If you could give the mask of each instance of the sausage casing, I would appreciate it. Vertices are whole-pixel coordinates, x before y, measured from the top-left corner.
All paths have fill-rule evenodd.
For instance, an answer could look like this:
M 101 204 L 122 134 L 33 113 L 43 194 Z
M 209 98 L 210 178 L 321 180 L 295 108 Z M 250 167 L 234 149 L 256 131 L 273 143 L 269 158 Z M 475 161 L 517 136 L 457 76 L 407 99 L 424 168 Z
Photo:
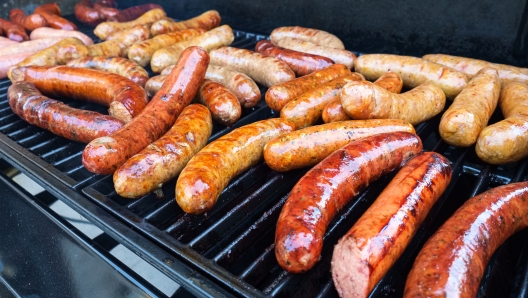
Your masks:
M 94 34 L 103 40 L 106 40 L 108 37 L 116 32 L 125 30 L 130 29 L 139 25 L 147 25 L 152 23 L 166 16 L 164 9 L 154 9 L 145 13 L 134 21 L 125 22 L 121 23 L 115 22 L 104 22 L 99 24 L 94 30 Z
M 61 11 L 57 3 L 48 3 L 40 6 L 35 9 L 33 13 L 42 15 L 46 20 L 48 24 L 51 28 L 65 30 L 78 30 L 75 24 L 61 17 Z
M 354 65 L 354 62 L 357 57 L 354 53 L 342 49 L 338 49 L 326 46 L 317 45 L 317 44 L 299 39 L 298 38 L 284 37 L 284 38 L 277 40 L 276 44 L 281 47 L 288 49 L 320 56 L 326 57 L 330 59 L 336 63 L 343 64 L 352 69 Z
M 97 25 L 102 22 L 106 19 L 105 15 L 101 12 L 93 8 L 92 5 L 91 0 L 82 0 L 74 6 L 74 13 L 77 19 L 81 22 L 88 25 L 93 26 Z
M 210 30 L 218 26 L 221 22 L 221 18 L 218 12 L 214 10 L 210 10 L 198 16 L 185 21 L 179 22 L 172 22 L 165 20 L 161 20 L 156 22 L 152 25 L 150 29 L 153 36 L 156 36 L 160 34 L 164 34 L 181 30 L 194 28 L 197 29 L 201 29 Z
M 273 30 L 270 36 L 271 41 L 276 44 L 280 39 L 289 38 L 295 38 L 322 46 L 334 48 L 344 50 L 345 48 L 342 42 L 339 38 L 334 35 L 327 32 L 321 30 L 296 26 L 290 27 L 280 27 Z
M 43 16 L 36 14 L 26 15 L 24 11 L 20 9 L 12 9 L 9 13 L 9 17 L 10 21 L 23 27 L 27 30 L 31 31 L 38 28 L 47 26 L 47 22 Z
M 196 99 L 202 104 L 206 106 L 211 112 L 213 119 L 219 123 L 230 127 L 233 124 L 240 118 L 242 110 L 239 102 L 235 95 L 224 86 L 216 82 L 205 79 L 196 95 Z

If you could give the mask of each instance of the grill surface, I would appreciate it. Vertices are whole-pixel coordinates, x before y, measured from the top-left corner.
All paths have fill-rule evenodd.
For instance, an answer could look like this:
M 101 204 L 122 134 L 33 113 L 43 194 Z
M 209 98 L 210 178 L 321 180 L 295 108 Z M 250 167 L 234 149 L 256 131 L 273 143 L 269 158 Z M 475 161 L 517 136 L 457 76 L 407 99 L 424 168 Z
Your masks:
M 299 170 L 287 173 L 276 173 L 261 162 L 234 179 L 224 191 L 212 211 L 202 216 L 187 215 L 179 208 L 174 199 L 175 178 L 163 186 L 164 197 L 160 199 L 151 194 L 136 200 L 125 199 L 115 193 L 111 176 L 93 175 L 82 166 L 81 155 L 85 145 L 63 139 L 23 121 L 11 111 L 6 96 L 10 82 L 4 79 L 0 84 L 0 142 L 29 158 L 29 170 L 38 169 L 54 177 L 48 184 L 57 186 L 61 199 L 68 201 L 71 191 L 98 205 L 127 226 L 152 241 L 156 248 L 167 252 L 217 283 L 232 294 L 245 296 L 292 297 L 333 297 L 337 295 L 331 280 L 330 261 L 333 247 L 375 199 L 395 173 L 380 179 L 357 196 L 332 222 L 325 236 L 322 258 L 314 268 L 305 274 L 295 275 L 287 273 L 279 267 L 275 259 L 273 242 L 276 221 L 289 191 L 306 170 Z M 439 152 L 452 162 L 453 178 L 449 187 L 436 204 L 403 255 L 372 292 L 371 297 L 401 296 L 406 277 L 419 250 L 427 239 L 465 200 L 492 187 L 526 179 L 527 160 L 508 166 L 490 166 L 480 161 L 472 148 L 458 150 L 442 141 L 438 133 L 439 116 L 417 127 L 417 131 L 423 142 L 425 150 Z M 479 297 L 521 297 L 527 292 L 528 276 L 528 233 L 524 231 L 513 236 L 494 255 L 487 269 L 479 291 Z M 263 119 L 276 116 L 262 100 L 257 107 L 244 111 L 241 119 L 232 127 L 228 128 L 215 124 L 211 141 L 238 127 Z M 254 49 L 256 42 L 268 36 L 236 31 L 234 47 Z M 250 29 L 257 32 L 269 32 L 270 28 L 251 28 L 244 25 L 242 19 L 224 17 L 224 22 L 235 28 Z M 71 106 L 103 112 L 107 109 L 93 104 L 64 100 Z M 153 254 L 146 257 L 160 268 L 167 266 L 167 260 L 158 258 Z M 89 217 L 105 225 L 112 226 L 113 222 L 104 221 L 99 213 L 88 212 Z M 94 38 L 92 28 L 80 25 L 79 29 Z M 501 120 L 500 112 L 496 112 L 489 123 Z M 10 156 L 16 164 L 22 164 L 22 160 Z M 187 284 L 183 281 L 185 287 L 196 288 L 196 284 Z M 176 277 L 173 271 L 165 270 L 169 276 Z M 134 239 L 128 239 L 129 243 L 134 247 Z M 45 179 L 36 172 L 36 179 Z M 135 252 L 143 250 L 137 245 Z M 202 295 L 212 295 L 206 291 Z

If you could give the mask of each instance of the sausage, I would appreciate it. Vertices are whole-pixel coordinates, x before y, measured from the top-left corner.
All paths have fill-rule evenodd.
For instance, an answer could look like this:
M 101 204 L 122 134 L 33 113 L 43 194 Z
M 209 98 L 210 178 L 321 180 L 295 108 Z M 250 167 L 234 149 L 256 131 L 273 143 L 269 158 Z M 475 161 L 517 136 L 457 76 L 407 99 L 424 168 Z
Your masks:
M 334 248 L 331 264 L 331 268 L 334 284 L 340 297 L 367 297 L 374 287 L 398 259 L 409 244 L 431 209 L 450 183 L 452 172 L 449 160 L 437 153 L 427 152 L 419 155 L 410 160 L 396 175 L 365 213 L 360 217 L 346 235 L 342 237 Z
M 274 171 L 283 172 L 316 165 L 335 151 L 353 141 L 369 136 L 381 133 L 395 132 L 399 131 L 416 133 L 412 125 L 404 121 L 396 119 L 372 119 L 370 120 L 355 120 L 319 125 L 305 128 L 283 135 L 268 142 L 264 149 L 264 158 L 268 166 Z
M 236 129 L 214 141 L 205 147 L 192 158 L 180 174 L 176 184 L 176 201 L 183 211 L 192 214 L 201 214 L 212 209 L 219 196 L 232 178 L 259 162 L 262 158 L 264 145 L 270 140 L 283 134 L 295 130 L 293 124 L 281 119 L 274 118 L 258 121 Z
M 163 9 L 161 5 L 156 4 L 148 3 L 150 4 L 145 4 L 131 7 L 124 9 L 119 12 L 115 16 L 108 18 L 108 21 L 113 22 L 125 22 L 132 21 L 136 19 L 145 13 L 153 9 Z
M 341 102 L 344 109 L 351 118 L 356 119 L 402 119 L 414 125 L 430 119 L 441 112 L 445 106 L 446 98 L 444 92 L 438 86 L 431 84 L 423 84 L 407 92 L 400 94 L 394 94 L 368 81 L 353 81 L 344 86 L 341 92 Z
M 260 40 L 255 47 L 255 51 L 265 56 L 273 57 L 284 61 L 293 70 L 297 77 L 304 76 L 325 68 L 335 63 L 331 59 L 321 56 L 308 54 L 279 47 L 276 46 L 268 40 Z
M 96 138 L 108 135 L 122 127 L 123 123 L 119 120 L 111 116 L 101 114 L 96 112 L 83 110 L 70 107 L 59 101 L 48 98 L 42 95 L 32 83 L 28 82 L 16 82 L 8 88 L 8 99 L 12 110 L 25 121 L 31 124 L 47 130 L 59 136 L 75 141 L 87 143 Z
M 49 38 L 36 40 L 32 40 L 19 43 L 11 45 L 6 47 L 0 48 L 0 56 L 7 55 L 17 54 L 22 53 L 35 53 L 42 50 L 47 48 L 55 44 L 64 39 L 64 37 L 52 37 L 54 38 Z
M 20 42 L 15 41 L 5 37 L 1 36 L 0 37 L 0 46 L 3 47 L 4 47 L 8 46 L 17 44 Z M 1 32 L 1 27 L 0 30 Z
M 528 126 L 528 114 L 525 113 L 528 111 L 528 86 L 518 82 L 511 82 L 502 89 L 499 101 L 500 106 L 505 119 L 489 126 L 483 129 L 478 137 L 477 142 L 475 147 L 478 157 L 484 161 L 491 164 L 503 164 L 516 162 L 528 156 L 528 136 L 527 132 Z
M 27 30 L 31 31 L 38 28 L 48 26 L 47 22 L 44 17 L 39 14 L 32 14 L 27 16 L 23 10 L 19 9 L 11 9 L 9 15 L 10 21 L 21 26 Z
M 447 110 L 443 113 L 439 126 L 439 131 L 440 135 L 445 142 L 456 147 L 467 147 L 473 145 L 476 141 L 481 131 L 486 127 L 491 116 L 495 110 L 499 99 L 501 88 L 497 70 L 490 68 L 483 68 L 473 77 Z
M 195 95 L 204 77 L 209 60 L 207 52 L 197 47 L 189 47 L 181 56 L 176 66 L 161 89 L 141 113 L 121 129 L 106 137 L 96 139 L 89 143 L 83 152 L 82 159 L 83 164 L 88 171 L 99 174 L 111 174 L 131 157 L 159 138 L 169 130 L 184 107 L 190 103 Z
M 34 13 L 42 15 L 46 20 L 49 26 L 52 28 L 64 30 L 78 30 L 75 24 L 61 17 L 61 11 L 57 3 L 48 3 L 40 6 L 35 9 Z
M 78 31 L 74 31 L 64 30 L 50 28 L 44 27 L 46 28 L 38 28 L 31 32 L 30 37 L 31 40 L 58 37 L 66 38 L 67 37 L 75 37 L 79 39 L 86 45 L 93 45 L 93 40 L 86 35 Z
M 162 71 L 166 67 L 175 63 L 182 52 L 187 48 L 191 46 L 199 46 L 209 52 L 220 47 L 230 45 L 234 40 L 234 35 L 231 28 L 227 24 L 213 29 L 203 34 L 196 36 L 189 40 L 179 42 L 168 47 L 157 50 L 153 55 L 151 61 L 151 68 L 153 72 L 158 73 Z
M 382 54 L 367 54 L 361 56 L 355 61 L 354 66 L 355 70 L 363 74 L 367 80 L 373 81 L 389 71 L 397 73 L 403 79 L 404 87 L 413 88 L 425 83 L 431 83 L 436 85 L 442 89 L 448 99 L 452 99 L 458 95 L 466 85 L 468 80 L 465 74 L 450 68 L 416 57 Z
M 185 21 L 177 22 L 173 22 L 165 20 L 161 20 L 156 22 L 152 25 L 150 29 L 153 36 L 156 36 L 160 34 L 164 34 L 181 30 L 194 28 L 197 29 L 204 29 L 207 31 L 212 29 L 218 27 L 221 21 L 221 18 L 219 14 L 216 10 L 210 10 L 198 16 Z
M 166 134 L 129 159 L 113 173 L 114 186 L 117 193 L 126 198 L 139 198 L 158 188 L 163 184 L 177 176 L 192 157 L 205 146 L 212 132 L 212 120 L 211 115 L 208 109 L 202 105 L 197 104 L 193 104 L 184 108 L 174 124 Z
M 117 3 L 114 1 L 103 0 L 99 0 L 95 2 L 93 7 L 100 12 L 107 18 L 113 17 L 119 13 L 119 10 L 115 7 L 117 7 Z
M 354 141 L 334 152 L 304 175 L 292 189 L 283 207 L 278 219 L 275 237 L 275 255 L 280 266 L 287 271 L 293 273 L 300 273 L 305 272 L 314 266 L 321 254 L 323 243 L 323 237 L 327 227 L 335 215 L 363 189 L 378 178 L 402 166 L 407 160 L 421 152 L 422 144 L 418 136 L 407 132 L 393 132 L 374 135 Z
M 91 0 L 82 0 L 74 6 L 74 13 L 77 19 L 78 20 L 83 23 L 91 26 L 95 26 L 104 21 L 106 18 L 104 14 L 98 10 L 93 8 L 92 5 Z
M 147 39 L 150 37 L 150 33 L 146 26 L 139 25 L 130 29 L 124 30 L 120 35 L 113 39 L 100 43 L 88 46 L 80 45 L 67 45 L 60 48 L 57 54 L 57 59 L 60 64 L 66 64 L 68 61 L 85 57 L 101 56 L 116 57 L 126 57 L 129 47 L 136 43 Z
M 344 50 L 345 48 L 341 40 L 336 36 L 327 32 L 318 29 L 306 28 L 298 26 L 293 26 L 291 27 L 279 27 L 273 30 L 270 36 L 271 42 L 276 44 L 280 39 L 289 38 L 295 38 L 322 46 L 334 48 Z
M 228 89 L 219 83 L 205 79 L 196 95 L 196 100 L 210 109 L 213 119 L 222 125 L 229 126 L 233 125 L 240 117 L 242 110 L 239 102 L 235 95 Z
M 354 81 L 360 81 L 364 80 L 363 74 L 355 73 L 351 73 L 351 74 L 337 78 L 325 84 L 319 86 L 301 95 L 283 107 L 280 112 L 280 117 L 283 119 L 288 120 L 295 124 L 296 128 L 299 129 L 313 125 L 320 121 L 322 115 L 322 111 L 327 104 L 335 100 L 340 98 L 341 89 L 348 83 Z
M 324 107 L 321 115 L 324 123 L 329 123 L 333 122 L 349 120 L 351 119 L 343 108 L 341 101 L 341 97 L 328 104 Z M 389 72 L 377 79 L 374 83 L 375 84 L 393 93 L 399 94 L 403 86 L 403 82 L 400 76 L 397 73 Z
M 0 79 L 7 77 L 7 73 L 10 67 L 20 62 L 29 56 L 33 55 L 34 54 L 30 52 L 28 53 L 21 53 L 17 54 L 7 55 L 0 56 Z
M 83 69 L 64 66 L 26 66 L 18 68 L 12 70 L 12 75 L 13 81 L 27 81 L 33 83 L 43 94 L 55 97 L 65 97 L 79 100 L 92 102 L 109 107 L 109 114 L 117 118 L 126 123 L 136 116 L 144 109 L 148 102 L 148 98 L 144 90 L 128 79 L 116 74 L 90 69 Z
M 164 9 L 154 9 L 145 13 L 134 21 L 124 22 L 120 23 L 114 22 L 105 22 L 98 24 L 94 30 L 94 34 L 102 40 L 106 40 L 109 36 L 116 32 L 125 30 L 133 28 L 139 25 L 147 25 L 160 19 L 166 16 Z
M 117 74 L 129 79 L 133 82 L 142 87 L 144 87 L 149 78 L 147 71 L 134 62 L 125 58 L 117 57 L 111 57 L 99 56 L 97 57 L 88 57 L 69 61 L 66 65 L 70 67 L 83 68 L 89 68 L 101 70 Z
M 0 31 L 4 32 L 5 36 L 11 40 L 19 42 L 25 41 L 29 39 L 23 27 L 21 26 L 0 18 Z
M 354 60 L 357 58 L 355 54 L 346 50 L 338 49 L 326 46 L 318 45 L 314 43 L 295 38 L 285 37 L 276 41 L 276 45 L 288 49 L 310 54 L 326 57 L 337 63 L 346 65 L 348 68 L 352 68 L 354 64 Z
M 187 29 L 181 31 L 155 36 L 154 38 L 143 41 L 133 45 L 129 49 L 128 54 L 128 58 L 134 61 L 143 67 L 147 66 L 150 62 L 154 53 L 158 50 L 172 45 L 179 42 L 188 40 L 201 34 L 206 31 L 202 29 Z
M 498 72 L 501 83 L 501 87 L 504 87 L 511 82 L 515 81 L 528 84 L 528 69 L 503 64 L 491 63 L 486 61 L 475 59 L 455 56 L 440 54 L 431 54 L 423 56 L 425 60 L 436 63 L 452 68 L 465 74 L 470 80 L 479 71 L 483 68 L 495 68 Z
M 407 278 L 403 297 L 476 297 L 481 279 L 488 263 L 495 250 L 508 238 L 516 232 L 527 227 L 528 223 L 528 181 L 496 187 L 466 201 L 433 235 L 425 244 L 419 253 Z
M 168 75 L 157 75 L 159 76 L 154 76 L 147 81 L 145 85 L 145 90 L 147 94 L 151 98 L 155 96 L 158 91 L 160 90 L 164 83 Z

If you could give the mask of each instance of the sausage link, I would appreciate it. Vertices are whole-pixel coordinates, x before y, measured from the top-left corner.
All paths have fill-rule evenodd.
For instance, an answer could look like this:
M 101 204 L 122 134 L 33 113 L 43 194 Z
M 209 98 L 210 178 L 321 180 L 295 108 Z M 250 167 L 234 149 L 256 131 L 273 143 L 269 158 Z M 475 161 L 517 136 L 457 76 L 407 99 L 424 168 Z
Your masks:
M 446 98 L 444 92 L 438 86 L 431 84 L 423 84 L 407 92 L 400 94 L 394 94 L 368 81 L 353 81 L 344 86 L 341 92 L 341 102 L 345 110 L 350 117 L 354 119 L 402 119 L 414 125 L 418 124 L 431 118 L 440 113 L 444 109 Z
M 333 153 L 306 173 L 298 182 L 291 191 L 283 207 L 278 219 L 275 237 L 275 254 L 279 265 L 287 271 L 293 273 L 300 273 L 305 272 L 314 266 L 321 254 L 323 243 L 323 237 L 327 227 L 337 213 L 346 205 L 363 189 L 378 178 L 400 167 L 411 157 L 420 153 L 422 149 L 422 143 L 417 135 L 406 132 L 393 132 L 374 135 L 354 141 Z
M 117 32 L 133 28 L 141 25 L 150 26 L 150 24 L 166 16 L 164 9 L 154 9 L 145 13 L 134 21 L 125 22 L 121 23 L 115 22 L 104 22 L 99 24 L 94 30 L 94 34 L 102 40 L 106 40 L 109 36 Z
M 274 118 L 256 122 L 236 129 L 214 141 L 205 147 L 192 158 L 180 174 L 176 184 L 176 200 L 179 206 L 186 212 L 192 214 L 201 214 L 212 209 L 219 196 L 232 178 L 259 162 L 262 158 L 264 145 L 270 140 L 283 134 L 294 130 L 293 124 L 281 119 Z
M 9 46 L 16 44 L 20 43 L 18 42 L 5 37 L 1 36 L 0 37 L 0 47 L 4 47 Z M 0 27 L 0 35 L 2 30 Z
M 165 20 L 160 20 L 156 22 L 152 25 L 150 29 L 153 36 L 156 36 L 160 34 L 164 34 L 181 30 L 194 28 L 195 29 L 204 29 L 207 31 L 212 29 L 218 27 L 221 21 L 221 18 L 219 14 L 216 10 L 210 10 L 198 16 L 185 21 L 177 22 L 173 22 Z
M 113 22 L 125 22 L 132 21 L 136 19 L 145 13 L 151 10 L 156 9 L 163 9 L 163 7 L 157 4 L 147 3 L 149 4 L 146 4 L 130 7 L 126 9 L 121 10 L 118 14 L 112 17 L 108 18 L 108 21 Z
M 75 141 L 87 143 L 94 139 L 108 135 L 122 127 L 123 123 L 119 120 L 111 116 L 105 115 L 95 112 L 72 108 L 59 101 L 42 96 L 35 86 L 31 83 L 27 82 L 16 82 L 8 88 L 8 97 L 11 108 L 16 114 L 29 123 L 50 131 L 51 132 L 62 137 Z
M 14 44 L 0 49 L 0 56 L 16 54 L 25 53 L 32 52 L 30 53 L 35 53 L 42 50 L 47 48 L 55 44 L 64 39 L 65 38 L 59 37 L 52 37 L 54 38 L 49 38 L 36 40 L 32 40 Z
M 28 40 L 29 38 L 26 33 L 23 27 L 21 26 L 0 18 L 0 32 L 3 31 L 6 37 L 14 41 L 20 42 Z
M 24 66 L 26 67 L 17 68 L 12 71 L 13 81 L 27 81 L 33 83 L 44 94 L 56 97 L 65 97 L 79 100 L 92 102 L 109 107 L 109 114 L 121 120 L 126 123 L 136 116 L 144 109 L 148 102 L 148 98 L 144 90 L 128 79 L 116 74 L 90 69 L 83 69 L 64 66 L 56 66 L 52 67 L 42 66 Z
M 276 45 L 288 49 L 310 54 L 326 57 L 337 63 L 346 65 L 348 68 L 352 69 L 354 65 L 354 60 L 357 58 L 355 54 L 346 50 L 338 49 L 326 46 L 318 45 L 314 43 L 295 38 L 285 37 L 277 40 Z
M 32 14 L 27 16 L 23 10 L 19 9 L 12 9 L 9 13 L 9 17 L 10 21 L 21 26 L 27 30 L 32 31 L 38 28 L 48 26 L 47 22 L 44 17 L 38 14 Z
M 121 129 L 106 137 L 95 139 L 86 146 L 82 158 L 83 164 L 88 171 L 99 174 L 111 174 L 131 157 L 159 138 L 169 130 L 185 106 L 189 105 L 196 93 L 204 77 L 209 60 L 207 52 L 197 47 L 189 47 L 181 56 L 175 68 L 168 77 L 161 89 L 141 113 Z
M 105 16 L 105 19 L 108 18 L 112 17 L 118 14 L 119 10 L 115 7 L 117 7 L 117 3 L 114 1 L 103 0 L 99 0 L 94 3 L 93 7 L 100 12 Z
M 30 35 L 30 39 L 33 40 L 50 38 L 57 37 L 65 38 L 70 37 L 75 37 L 79 39 L 86 45 L 93 45 L 93 40 L 86 35 L 78 31 L 73 31 L 56 29 L 45 27 L 43 28 L 39 28 L 32 31 Z
M 345 66 L 341 64 L 337 64 L 303 77 L 298 78 L 270 87 L 265 94 L 265 99 L 268 106 L 274 111 L 278 112 L 287 104 L 302 94 L 311 90 L 322 84 L 327 83 L 339 77 L 351 74 L 350 70 Z
M 339 38 L 334 35 L 324 31 L 316 29 L 307 28 L 296 26 L 290 27 L 279 27 L 273 30 L 270 36 L 271 41 L 276 44 L 280 39 L 289 38 L 296 38 L 305 41 L 313 43 L 321 46 L 344 50 L 345 48 L 342 42 Z
M 241 116 L 241 107 L 239 102 L 235 95 L 225 87 L 219 83 L 208 80 L 205 79 L 196 95 L 196 99 L 210 110 L 213 118 L 219 123 L 223 125 L 230 126 L 234 124 Z
M 80 68 L 89 68 L 106 71 L 117 74 L 129 79 L 133 82 L 142 87 L 144 87 L 149 78 L 147 71 L 134 62 L 125 58 L 117 57 L 111 57 L 100 56 L 96 57 L 88 57 L 69 61 L 65 66 Z
M 528 86 L 518 82 L 512 82 L 505 86 L 502 90 L 499 101 L 500 106 L 505 119 L 489 126 L 483 129 L 479 136 L 475 147 L 477 155 L 484 161 L 491 164 L 503 164 L 515 162 L 525 158 L 528 154 Z
M 160 90 L 164 83 L 168 75 L 159 75 L 151 78 L 146 82 L 145 86 L 145 90 L 147 94 L 151 98 L 155 96 L 158 91 Z
M 7 73 L 10 67 L 17 64 L 25 59 L 29 56 L 33 55 L 33 53 L 18 53 L 20 54 L 4 55 L 0 56 L 0 79 L 7 77 Z
M 91 0 L 82 0 L 74 6 L 74 13 L 77 19 L 78 20 L 83 23 L 91 26 L 95 26 L 102 22 L 106 19 L 105 15 L 99 11 L 93 8 L 92 5 Z
M 332 277 L 338 293 L 340 297 L 367 297 L 374 287 L 398 259 L 409 244 L 431 209 L 450 183 L 452 172 L 449 160 L 437 153 L 427 152 L 419 155 L 410 160 L 396 175 L 365 213 L 361 216 L 350 230 L 342 237 L 334 248 L 331 265 Z
M 476 141 L 481 131 L 486 127 L 491 116 L 495 110 L 500 94 L 501 88 L 497 70 L 490 68 L 482 68 L 468 83 L 468 84 L 456 98 L 449 108 L 443 114 L 440 122 L 439 129 L 440 135 L 445 142 L 451 145 L 459 147 L 467 147 L 473 145 Z
M 300 168 L 314 166 L 320 162 L 335 151 L 351 142 L 361 138 L 377 134 L 384 133 L 401 131 L 406 132 L 415 133 L 413 126 L 405 121 L 394 119 L 373 119 L 369 120 L 355 120 L 319 125 L 305 128 L 283 135 L 268 142 L 264 149 L 264 158 L 268 166 L 272 169 L 279 172 L 284 172 Z
M 296 128 L 299 129 L 313 125 L 320 121 L 324 107 L 331 102 L 340 98 L 341 89 L 348 83 L 354 81 L 360 81 L 364 80 L 363 74 L 355 73 L 354 73 L 337 78 L 325 84 L 319 86 L 301 95 L 283 107 L 280 112 L 280 117 L 283 119 L 288 120 L 295 124 Z
M 403 297 L 477 297 L 478 288 L 488 262 L 496 249 L 508 238 L 516 232 L 528 227 L 528 181 L 496 187 L 468 200 L 445 222 L 425 244 L 419 253 L 407 278 Z
M 169 131 L 160 138 L 126 161 L 113 175 L 114 186 L 117 193 L 122 196 L 128 198 L 138 198 L 147 194 L 178 175 L 193 156 L 205 146 L 212 131 L 212 119 L 209 110 L 204 106 L 197 104 L 193 104 L 184 108 Z
M 151 68 L 153 72 L 158 73 L 162 71 L 167 66 L 175 64 L 182 52 L 187 48 L 191 46 L 199 46 L 209 52 L 220 47 L 230 45 L 234 40 L 234 35 L 231 28 L 227 25 L 223 25 L 200 35 L 196 36 L 189 40 L 179 42 L 170 46 L 157 50 L 153 55 L 151 61 Z
M 265 56 L 273 57 L 284 61 L 293 70 L 297 77 L 299 77 L 307 75 L 330 66 L 335 63 L 331 59 L 321 56 L 304 53 L 283 48 L 275 46 L 269 40 L 260 40 L 255 47 L 255 51 Z
M 48 24 L 51 28 L 66 30 L 73 30 L 78 31 L 76 25 L 61 17 L 61 11 L 57 3 L 48 3 L 40 6 L 35 9 L 33 13 L 42 15 L 46 20 Z

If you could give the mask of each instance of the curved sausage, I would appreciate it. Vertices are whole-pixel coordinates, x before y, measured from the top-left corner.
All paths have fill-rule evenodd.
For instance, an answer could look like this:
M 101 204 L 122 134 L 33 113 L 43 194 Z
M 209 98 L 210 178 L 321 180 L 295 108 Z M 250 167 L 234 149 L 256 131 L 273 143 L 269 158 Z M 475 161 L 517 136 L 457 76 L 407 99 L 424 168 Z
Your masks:
M 273 30 L 270 36 L 271 41 L 276 44 L 280 39 L 289 38 L 295 38 L 322 46 L 334 48 L 344 50 L 345 48 L 342 42 L 339 38 L 334 35 L 324 31 L 316 29 L 306 28 L 298 26 L 294 26 L 290 27 L 279 27 Z
M 119 120 L 111 116 L 105 115 L 95 112 L 72 108 L 59 101 L 42 96 L 35 86 L 31 83 L 27 82 L 16 82 L 8 88 L 8 95 L 9 103 L 13 111 L 24 120 L 31 124 L 47 130 L 62 137 L 75 141 L 87 143 L 96 138 L 108 135 L 122 127 L 123 123 Z
M 47 22 L 44 17 L 38 14 L 32 14 L 27 16 L 23 10 L 19 9 L 12 9 L 9 13 L 9 17 L 10 21 L 21 26 L 27 30 L 31 31 L 38 28 L 48 26 Z
M 130 80 L 143 88 L 149 78 L 147 71 L 134 62 L 125 58 L 117 57 L 111 57 L 99 56 L 97 57 L 88 57 L 69 61 L 65 66 L 80 68 L 89 68 L 106 71 L 120 75 Z
M 196 93 L 205 74 L 209 59 L 207 52 L 197 47 L 190 47 L 182 54 L 176 66 L 161 89 L 141 113 L 121 129 L 106 137 L 96 139 L 89 143 L 83 152 L 82 160 L 83 164 L 88 171 L 99 174 L 111 174 L 131 157 L 159 138 L 169 130 L 185 106 L 189 105 Z
M 279 265 L 287 271 L 293 273 L 300 273 L 305 272 L 314 266 L 321 254 L 323 243 L 323 237 L 327 227 L 335 215 L 363 189 L 378 178 L 402 166 L 407 160 L 421 152 L 422 144 L 418 136 L 407 132 L 392 132 L 374 135 L 354 141 L 336 151 L 314 167 L 303 176 L 294 187 L 284 205 L 278 219 L 275 237 L 275 254 Z
M 310 54 L 326 57 L 330 59 L 336 63 L 343 64 L 352 69 L 353 68 L 355 59 L 357 58 L 355 54 L 349 51 L 334 48 L 326 46 L 318 45 L 314 43 L 295 38 L 285 37 L 277 40 L 276 45 L 288 49 Z
M 407 278 L 403 297 L 476 297 L 480 282 L 489 260 L 497 248 L 508 238 L 516 232 L 528 227 L 528 181 L 496 187 L 468 200 L 445 222 L 425 244 L 419 253 Z
M 337 64 L 303 77 L 298 78 L 279 84 L 273 86 L 268 89 L 265 95 L 265 99 L 268 106 L 274 111 L 278 112 L 288 103 L 304 93 L 315 88 L 320 85 L 327 83 L 339 77 L 351 74 L 350 70 L 345 66 L 341 64 Z
M 145 13 L 153 9 L 163 9 L 163 7 L 157 4 L 156 4 L 148 3 L 150 4 L 145 4 L 131 7 L 124 9 L 119 12 L 115 16 L 108 18 L 108 21 L 113 22 L 125 22 L 132 21 L 136 19 Z
M 109 107 L 109 114 L 121 120 L 126 123 L 136 116 L 144 109 L 148 102 L 148 98 L 144 90 L 128 79 L 116 74 L 90 69 L 83 69 L 64 66 L 56 66 L 52 67 L 44 66 L 26 66 L 18 68 L 12 70 L 13 81 L 25 81 L 33 83 L 44 94 L 56 97 L 65 97 L 79 100 L 92 102 Z
M 192 158 L 180 174 L 176 184 L 176 200 L 179 206 L 186 212 L 192 214 L 201 214 L 213 208 L 219 196 L 232 178 L 259 162 L 262 158 L 264 145 L 270 140 L 280 135 L 294 130 L 294 126 L 285 120 L 275 118 L 260 121 L 238 128 L 214 141 L 205 147 Z
M 528 86 L 518 82 L 512 82 L 505 86 L 502 90 L 499 101 L 500 106 L 505 119 L 489 126 L 483 129 L 478 137 L 477 142 L 475 147 L 478 157 L 484 161 L 491 164 L 503 164 L 515 162 L 525 158 L 528 154 Z
M 466 87 L 462 91 L 454 100 L 450 107 L 446 110 L 442 116 L 439 127 L 439 131 L 440 135 L 445 142 L 453 146 L 462 147 L 467 147 L 473 145 L 476 141 L 481 131 L 487 126 L 488 122 L 496 108 L 501 89 L 500 83 L 497 70 L 490 68 L 482 68 L 468 83 Z
M 297 77 L 304 76 L 325 68 L 330 66 L 335 63 L 331 59 L 321 56 L 304 53 L 283 48 L 277 47 L 267 40 L 260 40 L 255 47 L 255 51 L 265 56 L 273 57 L 284 61 L 293 70 Z
M 14 41 L 21 42 L 29 39 L 23 27 L 21 26 L 0 18 L 0 31 L 4 32 L 6 37 Z
M 114 16 L 118 14 L 119 10 L 115 7 L 117 7 L 117 3 L 115 1 L 111 0 L 99 0 L 94 3 L 93 8 L 97 10 L 102 13 L 105 17 L 105 18 L 109 18 Z
M 213 119 L 222 125 L 229 126 L 233 125 L 240 117 L 242 110 L 239 102 L 235 95 L 224 86 L 216 82 L 205 79 L 196 95 L 196 100 L 210 109 Z
M 0 56 L 24 53 L 35 53 L 42 50 L 47 48 L 55 44 L 64 39 L 63 37 L 52 37 L 54 38 L 49 38 L 36 40 L 32 40 L 19 43 L 11 45 L 6 47 L 0 48 Z
M 152 25 L 150 29 L 153 36 L 156 36 L 160 34 L 164 34 L 181 30 L 194 28 L 197 29 L 204 29 L 207 31 L 219 26 L 221 18 L 218 12 L 214 10 L 210 10 L 198 16 L 185 21 L 177 22 L 173 22 L 165 20 L 161 20 L 156 22 Z
M 264 158 L 268 166 L 274 171 L 283 172 L 316 165 L 335 151 L 353 141 L 376 134 L 401 131 L 406 132 L 415 133 L 413 126 L 405 121 L 394 119 L 372 119 L 370 120 L 355 120 L 319 125 L 305 128 L 283 135 L 268 142 L 264 149 Z
M 48 24 L 51 28 L 66 30 L 78 30 L 75 24 L 61 17 L 61 11 L 57 3 L 48 3 L 40 6 L 35 9 L 34 13 L 42 15 L 46 20 Z
M 74 13 L 77 19 L 78 20 L 83 23 L 91 26 L 95 26 L 100 23 L 106 20 L 105 15 L 101 12 L 93 8 L 92 5 L 91 0 L 82 0 L 74 6 Z
M 30 35 L 30 39 L 33 40 L 49 38 L 58 37 L 64 38 L 69 37 L 75 37 L 79 39 L 86 45 L 92 45 L 94 44 L 92 39 L 86 35 L 78 31 L 73 31 L 56 29 L 46 27 L 42 28 L 39 28 L 32 31 Z
M 104 22 L 96 26 L 94 30 L 94 34 L 103 40 L 106 40 L 108 37 L 116 32 L 125 30 L 142 25 L 147 25 L 160 19 L 166 16 L 164 9 L 154 9 L 147 12 L 135 20 L 127 22 L 120 23 L 114 22 Z
M 342 237 L 334 248 L 331 265 L 334 284 L 340 297 L 367 297 L 374 287 L 398 259 L 409 244 L 431 209 L 450 183 L 452 172 L 449 160 L 437 153 L 431 152 L 426 152 L 415 157 L 405 164 L 365 213 L 360 217 L 346 235 Z
M 113 176 L 114 186 L 117 193 L 122 196 L 128 198 L 138 198 L 147 194 L 178 175 L 182 170 L 191 158 L 205 146 L 212 131 L 212 120 L 211 115 L 208 109 L 202 105 L 197 104 L 193 104 L 184 108 L 174 124 L 166 134 L 129 159 L 121 166 L 116 171 Z

